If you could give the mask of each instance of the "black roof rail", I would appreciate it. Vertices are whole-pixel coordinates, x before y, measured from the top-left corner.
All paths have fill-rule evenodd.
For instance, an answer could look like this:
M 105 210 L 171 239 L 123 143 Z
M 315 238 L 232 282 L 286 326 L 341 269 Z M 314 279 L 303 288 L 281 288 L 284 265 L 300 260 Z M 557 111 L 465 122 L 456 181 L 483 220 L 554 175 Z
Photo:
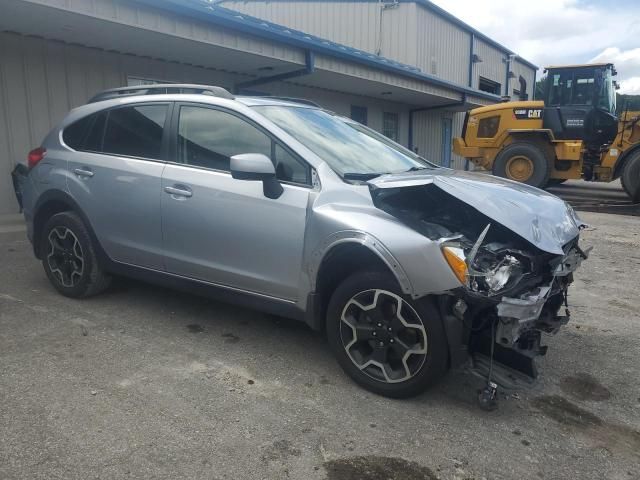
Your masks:
M 128 96 L 143 95 L 168 94 L 173 94 L 177 93 L 184 94 L 203 94 L 228 99 L 235 99 L 234 95 L 222 87 L 205 85 L 191 84 L 152 84 L 148 85 L 141 85 L 124 87 L 109 89 L 101 92 L 93 96 L 88 103 L 93 103 L 110 99 Z
M 275 100 L 290 101 L 288 102 L 303 104 L 320 108 L 323 108 L 319 104 L 313 101 L 306 99 L 293 97 L 281 96 L 276 96 L 266 95 L 262 98 L 277 99 Z

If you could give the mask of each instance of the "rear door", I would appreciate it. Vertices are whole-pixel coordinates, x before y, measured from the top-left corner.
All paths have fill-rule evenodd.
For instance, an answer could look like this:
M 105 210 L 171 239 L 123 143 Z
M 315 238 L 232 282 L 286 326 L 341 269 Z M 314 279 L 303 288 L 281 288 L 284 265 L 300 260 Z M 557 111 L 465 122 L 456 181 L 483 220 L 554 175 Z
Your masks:
M 168 163 L 163 175 L 162 211 L 163 241 L 166 268 L 168 272 L 248 291 L 290 300 L 296 299 L 300 279 L 307 207 L 311 186 L 309 166 L 250 120 L 230 111 L 194 104 L 176 104 L 172 129 L 175 133 L 172 163 Z M 230 156 L 242 153 L 262 153 L 272 158 L 285 191 L 279 199 L 269 199 L 264 196 L 262 182 L 232 179 L 229 169 Z
M 161 270 L 163 266 L 160 207 L 161 177 L 165 165 L 166 145 L 165 125 L 167 121 L 170 104 L 151 102 L 118 107 L 97 113 L 84 120 L 86 131 L 81 124 L 68 126 L 63 135 L 66 144 L 78 151 L 68 155 L 68 190 L 87 216 L 102 246 L 111 259 L 120 262 Z

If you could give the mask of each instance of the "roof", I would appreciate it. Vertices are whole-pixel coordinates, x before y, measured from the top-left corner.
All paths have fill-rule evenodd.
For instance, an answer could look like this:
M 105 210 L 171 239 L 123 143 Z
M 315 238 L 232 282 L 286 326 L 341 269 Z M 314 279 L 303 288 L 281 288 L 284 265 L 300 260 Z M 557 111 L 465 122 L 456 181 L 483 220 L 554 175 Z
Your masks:
M 137 2 L 210 23 L 221 27 L 228 28 L 266 39 L 283 43 L 307 50 L 371 67 L 427 82 L 434 85 L 450 89 L 459 93 L 496 101 L 500 101 L 500 96 L 492 94 L 446 80 L 423 72 L 418 68 L 321 38 L 310 34 L 227 9 L 207 0 L 135 0 Z
M 613 66 L 613 63 L 589 63 L 587 64 L 576 64 L 560 65 L 556 65 L 548 66 L 544 67 L 545 70 L 554 69 L 580 68 L 599 67 L 604 67 Z

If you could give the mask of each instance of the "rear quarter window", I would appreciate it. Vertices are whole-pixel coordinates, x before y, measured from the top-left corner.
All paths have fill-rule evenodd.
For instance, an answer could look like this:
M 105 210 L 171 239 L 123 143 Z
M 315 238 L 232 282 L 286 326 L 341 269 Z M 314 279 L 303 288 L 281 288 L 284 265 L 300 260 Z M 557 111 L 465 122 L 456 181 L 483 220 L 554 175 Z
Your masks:
M 79 150 L 83 149 L 84 144 L 86 137 L 93 122 L 95 115 L 91 115 L 82 119 L 81 119 L 66 127 L 63 132 L 63 140 L 66 145 L 75 150 Z

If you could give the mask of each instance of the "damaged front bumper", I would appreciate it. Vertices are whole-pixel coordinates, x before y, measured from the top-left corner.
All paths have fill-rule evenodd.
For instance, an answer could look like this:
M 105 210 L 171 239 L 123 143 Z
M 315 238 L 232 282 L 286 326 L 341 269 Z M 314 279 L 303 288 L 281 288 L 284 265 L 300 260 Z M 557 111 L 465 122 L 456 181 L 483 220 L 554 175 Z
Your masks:
M 538 377 L 535 358 L 546 354 L 547 347 L 542 345 L 542 334 L 554 335 L 570 321 L 570 315 L 567 299 L 568 288 L 573 279 L 572 274 L 588 255 L 575 245 L 554 267 L 552 279 L 548 284 L 529 289 L 515 296 L 494 299 L 482 298 L 478 295 L 467 295 L 457 301 L 459 317 L 460 301 L 464 302 L 464 315 L 461 319 L 467 327 L 465 332 L 468 337 L 468 355 L 471 361 L 470 370 L 483 378 L 488 378 L 505 388 L 513 389 L 532 385 Z

